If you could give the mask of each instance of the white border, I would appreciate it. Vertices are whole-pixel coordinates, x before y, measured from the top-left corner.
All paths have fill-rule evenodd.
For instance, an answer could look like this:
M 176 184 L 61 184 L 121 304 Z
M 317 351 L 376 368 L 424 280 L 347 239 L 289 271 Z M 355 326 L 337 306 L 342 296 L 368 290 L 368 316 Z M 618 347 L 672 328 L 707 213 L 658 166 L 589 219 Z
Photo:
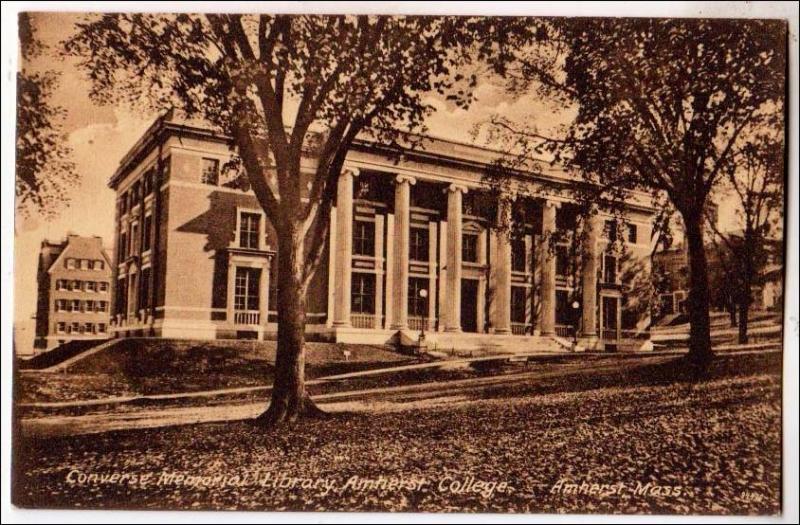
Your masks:
M 454 3 L 429 1 L 425 2 L 217 2 L 152 3 L 134 2 L 23 2 L 2 4 L 2 203 L 0 215 L 2 219 L 2 288 L 5 299 L 12 296 L 7 292 L 13 289 L 14 186 L 12 174 L 14 170 L 15 73 L 17 66 L 17 13 L 24 10 L 41 11 L 210 11 L 308 13 L 456 14 L 594 16 L 729 17 L 780 18 L 790 20 L 790 88 L 788 108 L 789 122 L 789 175 L 787 211 L 786 306 L 785 310 L 783 436 L 784 441 L 783 516 L 778 518 L 690 517 L 565 515 L 478 515 L 331 513 L 265 513 L 243 512 L 231 513 L 96 511 L 33 511 L 14 508 L 10 503 L 10 443 L 13 301 L 3 300 L 1 304 L 2 318 L 2 441 L 2 493 L 0 502 L 3 523 L 59 522 L 72 523 L 104 523 L 159 520 L 186 523 L 207 519 L 222 522 L 262 522 L 266 519 L 290 523 L 312 521 L 322 523 L 405 522 L 411 519 L 421 523 L 543 522 L 599 523 L 707 522 L 714 523 L 743 522 L 767 523 L 798 522 L 798 311 L 798 7 L 795 2 L 670 2 L 646 3 L 624 2 L 464 2 Z

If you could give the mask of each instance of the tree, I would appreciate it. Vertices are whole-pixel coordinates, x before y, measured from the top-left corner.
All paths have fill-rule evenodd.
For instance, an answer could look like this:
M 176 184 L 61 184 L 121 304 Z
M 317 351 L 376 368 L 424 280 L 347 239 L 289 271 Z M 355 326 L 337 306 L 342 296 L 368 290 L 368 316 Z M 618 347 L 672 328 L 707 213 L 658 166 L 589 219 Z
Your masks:
M 733 153 L 723 172 L 722 189 L 735 198 L 737 218 L 742 230 L 723 230 L 711 216 L 707 220 L 713 232 L 712 239 L 717 249 L 731 293 L 731 298 L 738 310 L 738 343 L 743 344 L 748 342 L 748 325 L 749 313 L 752 303 L 753 286 L 770 255 L 770 241 L 781 228 L 784 195 L 783 146 L 781 127 L 779 126 L 770 133 L 762 133 L 746 142 Z
M 44 52 L 45 46 L 36 38 L 35 27 L 29 13 L 19 13 L 19 35 L 22 66 L 17 75 L 17 103 L 16 172 L 15 187 L 17 211 L 26 216 L 34 212 L 45 217 L 52 217 L 67 201 L 66 190 L 79 180 L 74 163 L 70 160 L 72 151 L 64 139 L 62 126 L 64 109 L 51 103 L 51 99 L 58 82 L 58 74 L 53 71 L 33 72 L 30 68 L 30 63 Z
M 146 103 L 149 108 L 160 111 L 172 107 L 205 121 L 232 137 L 236 155 L 258 200 L 277 234 L 278 338 L 275 378 L 269 407 L 259 420 L 272 426 L 319 412 L 306 392 L 304 378 L 305 294 L 322 256 L 338 180 L 347 151 L 356 137 L 369 137 L 391 147 L 407 136 L 402 131 L 424 130 L 424 118 L 434 110 L 423 98 L 429 92 L 444 94 L 457 105 L 465 108 L 471 100 L 470 86 L 476 85 L 475 75 L 456 75 L 452 69 L 493 52 L 492 44 L 478 38 L 490 34 L 487 20 L 450 17 L 189 15 L 111 14 L 77 24 L 77 33 L 64 44 L 67 53 L 78 56 L 93 83 L 91 97 L 100 102 Z M 311 156 L 316 166 L 311 177 L 301 176 L 301 158 Z
M 612 204 L 637 189 L 649 192 L 659 207 L 672 204 L 684 222 L 689 254 L 690 278 L 688 309 L 690 324 L 689 356 L 692 363 L 704 367 L 713 355 L 710 343 L 709 296 L 703 225 L 709 196 L 734 161 L 733 154 L 750 133 L 775 127 L 783 118 L 787 26 L 782 21 L 748 20 L 614 19 L 553 19 L 541 27 L 548 35 L 534 44 L 521 42 L 515 60 L 508 67 L 509 91 L 522 97 L 534 93 L 575 106 L 577 115 L 560 136 L 548 136 L 532 125 L 494 117 L 488 125 L 507 140 L 519 155 L 531 158 L 549 154 L 551 162 L 559 162 L 579 173 L 587 183 L 582 194 L 597 203 Z

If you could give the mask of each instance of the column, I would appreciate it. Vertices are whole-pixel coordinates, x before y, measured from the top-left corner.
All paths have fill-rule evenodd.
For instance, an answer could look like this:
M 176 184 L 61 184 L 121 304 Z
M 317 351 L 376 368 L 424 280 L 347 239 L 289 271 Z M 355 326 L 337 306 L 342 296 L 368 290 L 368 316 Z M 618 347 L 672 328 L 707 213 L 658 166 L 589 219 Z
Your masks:
M 429 254 L 428 259 L 429 263 L 428 308 L 426 330 L 433 331 L 436 327 L 436 309 L 437 287 L 437 275 L 436 277 L 437 267 L 436 257 L 437 251 L 437 222 L 430 222 L 428 226 L 429 236 Z
M 388 330 L 392 326 L 394 321 L 393 312 L 393 297 L 392 292 L 394 288 L 394 214 L 388 213 L 386 217 L 386 248 L 385 275 L 385 286 L 384 321 L 383 328 Z
M 581 273 L 582 285 L 582 307 L 581 336 L 592 338 L 597 337 L 596 305 L 597 287 L 598 254 L 597 250 L 598 238 L 601 227 L 601 221 L 597 213 L 587 218 L 586 230 L 583 239 L 583 253 Z
M 384 266 L 384 222 L 385 216 L 379 213 L 375 217 L 375 298 L 375 310 L 373 327 L 376 329 L 382 329 L 383 305 L 383 288 Z
M 494 304 L 492 324 L 494 328 L 494 332 L 498 334 L 511 334 L 511 249 L 510 236 L 511 204 L 506 200 L 501 200 L 498 204 L 498 223 L 509 226 L 508 231 L 500 231 L 495 234 L 496 246 L 495 259 L 492 263 L 491 270 L 494 275 L 492 295 Z
M 449 298 L 447 284 L 447 236 L 448 228 L 446 219 L 439 222 L 439 233 L 438 237 L 439 249 L 439 257 L 437 261 L 439 269 L 438 284 L 438 306 L 439 316 L 436 327 L 437 331 L 444 331 L 445 326 L 448 313 L 447 307 Z
M 233 263 L 229 254 L 228 261 L 227 290 L 227 317 L 228 323 L 232 325 L 235 324 L 235 281 L 236 267 Z
M 448 295 L 445 330 L 449 332 L 461 332 L 461 287 L 462 265 L 462 227 L 463 217 L 462 208 L 463 194 L 467 191 L 465 187 L 452 183 L 447 190 L 448 195 L 447 210 L 447 267 L 446 286 Z
M 554 248 L 549 242 L 556 230 L 556 211 L 559 203 L 551 201 L 545 201 L 543 208 L 543 220 L 542 224 L 543 238 L 542 254 L 541 311 L 541 335 L 555 335 L 555 322 L 556 290 L 555 286 L 556 274 L 556 264 Z
M 268 257 L 266 263 L 262 266 L 260 280 L 259 310 L 260 314 L 260 325 L 264 327 L 268 324 L 269 314 L 269 297 L 270 277 L 271 257 Z
M 337 193 L 336 248 L 336 275 L 334 296 L 335 306 L 333 326 L 343 327 L 350 326 L 351 288 L 352 258 L 353 201 L 353 178 L 358 175 L 358 170 L 350 169 L 344 169 L 338 179 Z
M 411 186 L 417 181 L 412 177 L 399 174 L 396 178 L 395 193 L 395 199 L 393 268 L 392 311 L 393 317 L 391 329 L 396 330 L 408 329 L 408 294 L 410 226 L 410 206 Z
M 333 324 L 335 313 L 335 298 L 337 258 L 336 246 L 337 230 L 337 209 L 335 205 L 331 208 L 331 215 L 329 220 L 328 273 L 327 306 L 326 327 L 331 328 Z

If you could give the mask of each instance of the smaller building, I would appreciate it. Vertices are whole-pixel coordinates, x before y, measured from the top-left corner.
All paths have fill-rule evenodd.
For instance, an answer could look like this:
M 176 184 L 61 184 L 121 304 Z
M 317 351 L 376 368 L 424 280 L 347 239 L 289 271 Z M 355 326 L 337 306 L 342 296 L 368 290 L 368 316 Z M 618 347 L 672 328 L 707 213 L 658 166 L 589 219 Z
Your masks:
M 36 326 L 35 352 L 47 351 L 65 343 L 76 340 L 99 340 L 108 338 L 111 297 L 111 275 L 110 258 L 103 248 L 101 237 L 83 237 L 69 233 L 66 239 L 60 242 L 42 241 L 37 277 L 38 291 Z
M 685 243 L 677 246 L 664 249 L 654 254 L 653 258 L 654 276 L 654 285 L 658 294 L 659 301 L 657 318 L 662 318 L 666 316 L 685 313 L 689 286 L 689 270 L 687 249 Z

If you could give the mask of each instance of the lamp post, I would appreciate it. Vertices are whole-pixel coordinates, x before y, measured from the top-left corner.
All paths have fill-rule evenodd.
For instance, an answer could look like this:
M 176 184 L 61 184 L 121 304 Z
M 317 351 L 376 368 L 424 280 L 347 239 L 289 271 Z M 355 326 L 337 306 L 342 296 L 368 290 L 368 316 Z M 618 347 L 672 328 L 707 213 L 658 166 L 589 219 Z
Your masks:
M 578 320 L 578 311 L 580 307 L 580 301 L 574 300 L 571 305 L 573 309 L 573 351 L 576 351 L 577 347 L 577 342 Z
M 423 312 L 423 320 L 421 332 L 419 337 L 420 347 L 425 341 L 425 327 L 427 323 L 427 304 L 425 304 L 425 308 Z M 419 289 L 419 295 L 424 301 L 428 297 L 428 293 L 427 289 Z

